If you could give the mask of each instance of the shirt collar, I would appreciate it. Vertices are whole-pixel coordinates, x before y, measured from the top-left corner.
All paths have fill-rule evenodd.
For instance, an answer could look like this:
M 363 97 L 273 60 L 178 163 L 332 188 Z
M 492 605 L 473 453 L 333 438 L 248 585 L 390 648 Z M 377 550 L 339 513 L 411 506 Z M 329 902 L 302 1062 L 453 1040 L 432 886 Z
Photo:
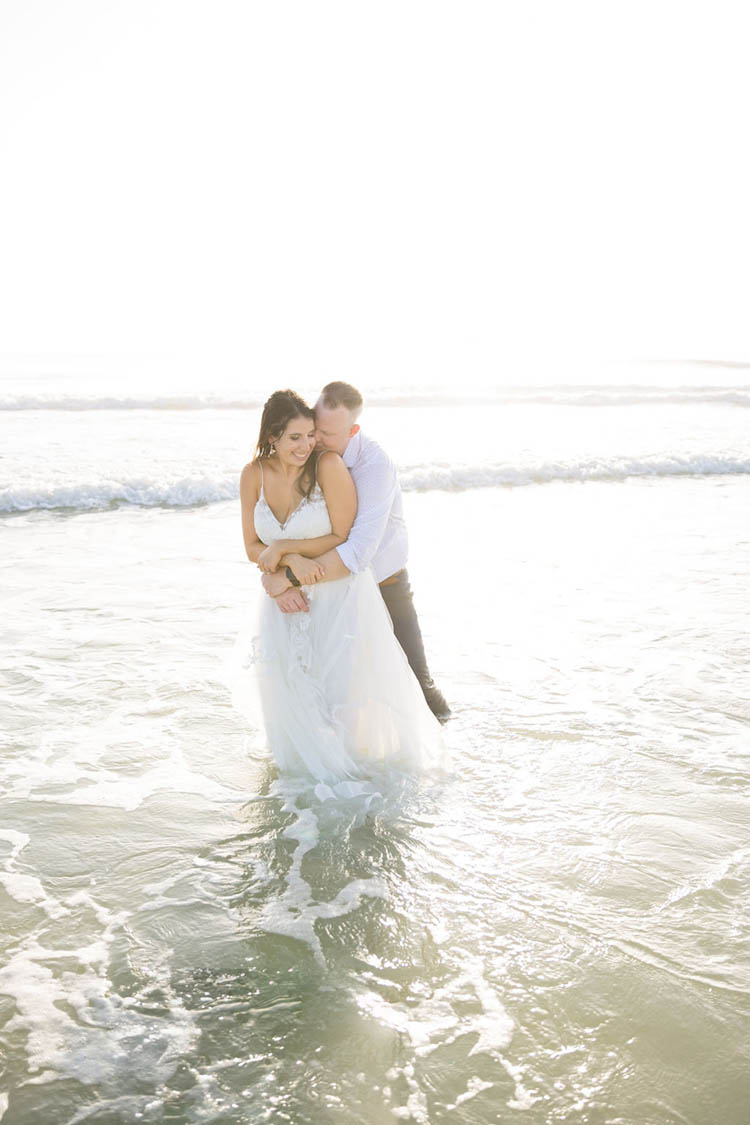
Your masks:
M 343 454 L 343 461 L 347 468 L 351 469 L 359 458 L 361 451 L 362 433 L 360 429 L 349 441 Z

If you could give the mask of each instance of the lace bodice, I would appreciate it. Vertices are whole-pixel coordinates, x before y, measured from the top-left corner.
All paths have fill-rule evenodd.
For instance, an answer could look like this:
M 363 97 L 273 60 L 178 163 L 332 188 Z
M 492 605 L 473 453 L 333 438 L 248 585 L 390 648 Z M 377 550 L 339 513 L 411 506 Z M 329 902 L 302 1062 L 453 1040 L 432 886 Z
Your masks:
M 256 532 L 260 540 L 267 545 L 274 541 L 284 539 L 308 539 L 330 534 L 332 529 L 324 495 L 317 482 L 309 497 L 303 498 L 284 524 L 280 523 L 271 510 L 265 498 L 262 484 L 254 515 L 254 521 Z

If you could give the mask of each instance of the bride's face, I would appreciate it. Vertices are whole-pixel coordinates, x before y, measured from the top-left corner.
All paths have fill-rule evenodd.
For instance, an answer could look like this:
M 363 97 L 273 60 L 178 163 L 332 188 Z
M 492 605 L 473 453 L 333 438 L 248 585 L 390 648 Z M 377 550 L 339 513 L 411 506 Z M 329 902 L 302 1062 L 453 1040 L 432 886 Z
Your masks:
M 280 462 L 286 465 L 301 467 L 306 461 L 315 447 L 315 425 L 314 420 L 299 416 L 290 420 L 282 434 L 275 442 L 275 449 Z

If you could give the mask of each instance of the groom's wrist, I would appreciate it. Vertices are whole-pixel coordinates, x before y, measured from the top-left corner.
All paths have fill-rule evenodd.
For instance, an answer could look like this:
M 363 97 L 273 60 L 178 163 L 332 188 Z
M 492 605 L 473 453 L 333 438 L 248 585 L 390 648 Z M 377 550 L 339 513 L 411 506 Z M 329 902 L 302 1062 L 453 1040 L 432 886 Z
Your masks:
M 301 584 L 294 573 L 290 565 L 285 565 L 285 573 L 286 577 L 292 586 L 300 588 Z

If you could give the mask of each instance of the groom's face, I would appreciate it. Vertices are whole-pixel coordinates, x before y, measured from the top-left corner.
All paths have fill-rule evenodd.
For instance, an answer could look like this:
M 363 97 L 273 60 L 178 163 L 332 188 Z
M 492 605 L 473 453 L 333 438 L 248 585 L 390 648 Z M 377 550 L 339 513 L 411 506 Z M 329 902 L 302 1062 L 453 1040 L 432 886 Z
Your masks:
M 355 423 L 351 413 L 346 407 L 342 406 L 331 408 L 324 406 L 319 399 L 315 408 L 316 430 L 316 443 L 319 450 L 332 450 L 342 455 L 351 437 L 358 432 L 359 426 Z

